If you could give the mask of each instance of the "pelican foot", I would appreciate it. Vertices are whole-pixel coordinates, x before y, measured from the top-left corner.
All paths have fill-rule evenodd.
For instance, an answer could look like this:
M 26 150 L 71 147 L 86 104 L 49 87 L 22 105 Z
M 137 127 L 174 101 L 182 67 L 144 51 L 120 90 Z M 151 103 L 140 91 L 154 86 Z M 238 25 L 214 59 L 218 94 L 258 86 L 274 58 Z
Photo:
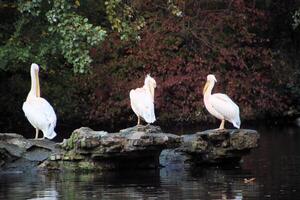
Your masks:
M 224 128 L 217 128 L 212 130 L 216 131 L 222 131 L 226 129 Z
M 212 129 L 215 130 L 224 130 L 226 128 L 222 128 L 218 127 L 220 128 Z

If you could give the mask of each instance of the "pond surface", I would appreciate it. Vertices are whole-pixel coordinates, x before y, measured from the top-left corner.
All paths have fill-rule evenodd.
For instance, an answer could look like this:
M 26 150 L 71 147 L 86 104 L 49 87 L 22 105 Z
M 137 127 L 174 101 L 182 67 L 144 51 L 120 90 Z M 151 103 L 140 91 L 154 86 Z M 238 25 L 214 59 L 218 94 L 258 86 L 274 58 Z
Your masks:
M 66 173 L 12 174 L 0 174 L 0 199 L 11 199 L 15 200 L 22 199 L 41 199 L 45 200 L 66 199 L 145 199 L 151 200 L 156 199 L 266 199 L 295 199 L 300 200 L 300 128 L 296 127 L 287 127 L 283 128 L 275 127 L 260 127 L 256 129 L 261 133 L 260 147 L 256 149 L 248 156 L 244 157 L 243 162 L 238 166 L 216 167 L 197 168 L 186 165 L 185 167 L 172 168 L 168 167 L 157 170 L 125 171 L 98 173 Z M 243 182 L 245 178 L 256 178 L 251 182 L 247 183 Z M 178 133 L 186 131 L 184 130 L 178 130 Z M 185 130 L 191 132 L 191 128 Z

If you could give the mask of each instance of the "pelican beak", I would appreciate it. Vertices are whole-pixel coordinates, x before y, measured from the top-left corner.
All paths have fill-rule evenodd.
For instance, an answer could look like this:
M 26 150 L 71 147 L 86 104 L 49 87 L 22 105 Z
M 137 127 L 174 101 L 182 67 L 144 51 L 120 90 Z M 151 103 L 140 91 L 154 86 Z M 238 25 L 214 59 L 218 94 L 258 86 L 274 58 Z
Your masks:
M 40 90 L 39 79 L 38 70 L 35 70 L 36 84 L 36 96 L 39 97 L 40 97 Z
M 203 89 L 203 95 L 204 95 L 209 85 L 209 82 L 207 81 Z

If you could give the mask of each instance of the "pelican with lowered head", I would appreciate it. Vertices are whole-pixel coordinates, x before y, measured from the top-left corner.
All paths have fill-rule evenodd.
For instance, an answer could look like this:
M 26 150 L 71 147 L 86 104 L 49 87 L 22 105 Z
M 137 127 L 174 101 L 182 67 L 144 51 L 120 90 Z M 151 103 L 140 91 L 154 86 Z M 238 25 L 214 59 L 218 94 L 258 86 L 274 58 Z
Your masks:
M 130 90 L 130 99 L 131 107 L 135 114 L 137 115 L 138 119 L 137 125 L 140 125 L 140 118 L 144 119 L 147 123 L 152 123 L 156 120 L 154 110 L 154 93 L 156 86 L 156 81 L 149 75 L 147 75 L 144 82 L 144 86 L 140 88 Z
M 241 123 L 239 113 L 239 107 L 225 94 L 218 93 L 212 94 L 211 93 L 214 86 L 214 85 L 217 81 L 215 76 L 211 74 L 210 73 L 207 77 L 207 81 L 203 89 L 204 101 L 205 106 L 209 113 L 213 115 L 215 117 L 221 120 L 221 123 L 219 129 L 224 129 L 225 120 L 226 120 L 232 123 L 234 127 L 239 128 L 240 128 Z
M 54 129 L 56 125 L 57 118 L 53 108 L 46 99 L 40 97 L 40 93 L 39 74 L 38 76 L 39 71 L 39 67 L 37 64 L 33 63 L 31 66 L 30 72 L 31 78 L 31 88 L 26 100 L 23 104 L 22 108 L 25 114 L 25 115 L 30 123 L 36 130 L 36 134 L 35 139 L 38 139 L 38 134 L 40 129 L 43 133 L 43 140 L 44 138 L 53 139 L 56 135 Z

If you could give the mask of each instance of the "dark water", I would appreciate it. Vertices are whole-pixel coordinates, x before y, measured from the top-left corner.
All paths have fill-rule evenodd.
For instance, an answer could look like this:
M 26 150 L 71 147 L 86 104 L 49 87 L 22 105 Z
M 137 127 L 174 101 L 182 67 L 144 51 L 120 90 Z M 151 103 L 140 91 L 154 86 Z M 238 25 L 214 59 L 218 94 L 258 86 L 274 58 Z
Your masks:
M 261 134 L 260 147 L 244 158 L 240 166 L 221 167 L 197 168 L 186 165 L 184 167 L 176 165 L 158 170 L 130 171 L 126 171 L 98 173 L 76 173 L 24 174 L 4 174 L 0 175 L 0 199 L 41 199 L 45 200 L 60 199 L 147 199 L 151 200 L 156 199 L 273 199 L 300 199 L 300 128 L 293 127 L 280 128 L 276 127 L 257 128 Z M 244 183 L 244 178 L 255 178 L 255 181 L 248 183 Z

